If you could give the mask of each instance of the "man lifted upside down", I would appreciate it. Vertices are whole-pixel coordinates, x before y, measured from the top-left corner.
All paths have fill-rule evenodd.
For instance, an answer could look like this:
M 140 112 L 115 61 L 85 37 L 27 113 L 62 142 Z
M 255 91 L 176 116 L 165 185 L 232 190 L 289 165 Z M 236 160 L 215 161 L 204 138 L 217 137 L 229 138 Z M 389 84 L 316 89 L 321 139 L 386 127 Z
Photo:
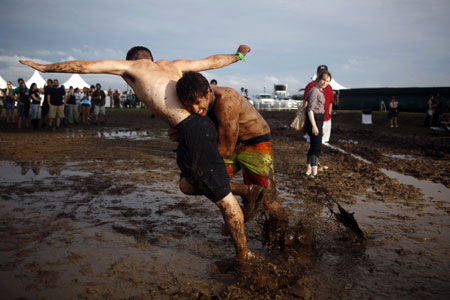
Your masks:
M 214 55 L 204 59 L 196 60 L 176 60 L 172 61 L 162 60 L 154 62 L 151 52 L 147 48 L 138 46 L 129 50 L 125 60 L 79 61 L 70 61 L 46 65 L 42 65 L 31 61 L 19 61 L 22 63 L 42 72 L 75 73 L 98 73 L 119 75 L 132 87 L 138 98 L 142 100 L 150 110 L 172 127 L 177 128 L 180 138 L 180 142 L 177 152 L 177 162 L 185 178 L 219 207 L 235 246 L 237 262 L 244 263 L 255 258 L 255 254 L 248 249 L 244 226 L 244 219 L 242 211 L 235 197 L 231 192 L 229 181 L 223 160 L 217 149 L 217 137 L 214 125 L 211 120 L 188 112 L 179 100 L 176 91 L 176 82 L 186 71 L 199 71 L 220 68 L 240 60 L 250 51 L 250 47 L 241 44 L 236 54 L 224 55 Z

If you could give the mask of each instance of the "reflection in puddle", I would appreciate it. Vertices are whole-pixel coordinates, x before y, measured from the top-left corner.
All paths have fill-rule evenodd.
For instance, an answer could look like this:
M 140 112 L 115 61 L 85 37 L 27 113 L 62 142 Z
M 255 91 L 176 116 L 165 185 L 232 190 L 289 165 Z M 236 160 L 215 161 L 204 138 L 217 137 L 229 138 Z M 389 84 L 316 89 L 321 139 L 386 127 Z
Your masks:
M 16 183 L 23 182 L 31 180 L 41 180 L 49 177 L 56 176 L 88 176 L 92 173 L 78 171 L 66 170 L 62 170 L 59 168 L 51 168 L 43 167 L 39 161 L 0 161 L 0 182 L 5 183 Z

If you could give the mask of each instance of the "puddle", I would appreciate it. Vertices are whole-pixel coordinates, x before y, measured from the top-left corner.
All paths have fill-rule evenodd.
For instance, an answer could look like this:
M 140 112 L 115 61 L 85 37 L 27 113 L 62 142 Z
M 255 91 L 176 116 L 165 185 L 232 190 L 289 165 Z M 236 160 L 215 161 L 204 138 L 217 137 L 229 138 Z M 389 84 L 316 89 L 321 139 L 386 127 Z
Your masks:
M 450 189 L 442 184 L 429 181 L 421 180 L 415 178 L 411 176 L 404 175 L 396 172 L 381 168 L 380 170 L 386 175 L 391 178 L 396 179 L 402 184 L 411 185 L 417 188 L 421 189 L 425 197 L 431 197 L 438 201 L 449 201 L 450 197 Z
M 351 144 L 356 144 L 354 145 L 358 144 L 358 141 L 351 140 L 347 140 L 339 139 L 338 142 L 342 143 Z
M 98 131 L 97 134 L 98 137 L 109 139 L 115 139 L 122 138 L 134 140 L 158 140 L 162 138 L 163 138 L 163 131 L 159 130 L 154 132 L 145 130 L 137 130 L 133 131 L 125 130 L 113 130 L 109 131 Z
M 326 144 L 322 144 L 330 148 L 341 152 L 345 154 L 348 154 L 357 159 L 369 164 L 371 164 L 372 163 L 368 160 L 367 160 L 360 156 L 350 153 L 349 153 L 342 149 L 334 146 L 328 143 Z
M 383 156 L 396 159 L 410 160 L 414 160 L 417 158 L 411 155 L 395 154 L 382 154 Z
M 36 161 L 0 161 L 0 183 L 18 183 L 28 181 L 42 180 L 49 177 L 70 176 L 88 176 L 92 173 L 87 172 L 68 170 L 62 170 L 58 168 L 49 168 L 41 166 L 40 162 Z M 71 165 L 75 165 L 77 163 L 71 163 Z
M 450 189 L 446 187 L 442 184 L 436 183 L 430 181 L 422 180 L 417 179 L 411 176 L 404 175 L 394 171 L 388 170 L 380 167 L 380 171 L 390 178 L 399 180 L 397 181 L 402 184 L 414 186 L 422 191 L 425 197 L 431 197 L 438 201 L 448 201 L 450 198 Z M 357 159 L 369 164 L 372 164 L 372 162 L 365 159 L 360 156 L 350 153 L 349 153 L 344 150 L 329 144 L 327 146 L 335 150 L 337 150 L 343 153 L 348 154 Z

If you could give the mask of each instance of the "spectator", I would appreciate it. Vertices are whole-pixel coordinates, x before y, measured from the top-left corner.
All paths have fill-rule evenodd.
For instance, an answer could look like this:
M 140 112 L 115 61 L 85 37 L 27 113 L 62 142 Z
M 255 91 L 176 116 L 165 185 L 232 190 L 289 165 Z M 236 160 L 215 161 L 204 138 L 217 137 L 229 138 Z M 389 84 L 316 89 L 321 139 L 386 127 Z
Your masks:
M 81 102 L 82 120 L 83 124 L 87 125 L 88 124 L 89 124 L 90 111 L 91 103 L 90 105 L 89 94 L 89 89 L 85 87 L 83 90 Z
M 113 106 L 113 92 L 111 88 L 108 88 L 107 93 L 107 94 L 109 98 L 110 108 L 114 107 Z
M 244 87 L 241 87 L 240 95 L 241 94 L 244 98 L 246 95 L 245 96 L 245 91 Z
M 128 92 L 127 97 L 127 101 L 128 107 L 130 107 L 131 108 L 134 102 L 134 93 L 132 89 Z
M 76 102 L 76 98 L 74 89 L 71 85 L 68 92 L 67 96 L 66 94 L 66 99 L 65 104 L 67 104 L 68 108 L 67 120 L 70 125 L 72 125 L 78 123 L 79 119 L 78 120 L 79 114 L 78 107 Z
M 331 80 L 331 74 L 327 71 L 322 71 L 317 77 L 315 86 L 309 91 L 307 98 L 306 114 L 305 127 L 306 131 L 310 137 L 310 148 L 307 154 L 307 168 L 306 175 L 312 178 L 317 176 L 319 158 L 320 156 L 322 141 L 322 129 L 324 117 L 326 98 L 325 100 L 324 91 Z
M 323 130 L 322 143 L 324 144 L 328 143 L 330 138 L 331 132 L 331 123 L 332 107 L 333 109 L 332 103 L 334 103 L 334 96 L 332 87 L 329 85 L 327 85 L 323 92 L 325 98 L 324 109 L 324 115 Z M 311 81 L 305 88 L 304 95 L 304 99 L 307 99 L 308 94 L 312 88 L 316 85 L 316 81 Z M 328 71 L 328 67 L 325 65 L 320 65 L 317 69 L 316 75 L 318 76 L 322 71 Z M 303 104 L 306 109 L 308 102 L 304 100 Z M 306 138 L 309 143 L 310 137 L 307 133 Z
M 100 83 L 98 83 L 97 82 L 95 91 L 92 93 L 91 100 L 92 98 L 91 103 L 93 103 L 94 107 L 93 115 L 95 116 L 95 123 L 96 123 L 100 120 L 101 123 L 104 123 L 105 110 L 106 98 L 105 94 L 101 87 Z
M 19 87 L 15 88 L 13 92 L 18 103 L 19 118 L 18 123 L 19 130 L 22 126 L 22 120 L 25 120 L 25 124 L 26 128 L 30 128 L 29 110 L 30 112 L 30 98 L 29 91 L 23 79 L 19 77 L 18 81 Z
M 81 101 L 83 97 L 83 94 L 79 88 L 75 88 L 74 93 L 76 101 L 77 109 L 79 114 L 77 115 L 81 116 Z
M 6 119 L 7 123 L 15 123 L 15 117 L 16 119 L 15 112 L 15 99 L 14 101 L 12 82 L 8 80 L 7 85 L 7 86 L 4 90 L 3 95 L 4 93 L 4 107 L 6 111 Z
M 248 95 L 248 89 L 246 89 L 244 90 L 245 96 L 244 96 L 248 101 L 250 99 Z
M 42 103 L 41 113 L 41 117 L 42 121 L 43 122 L 42 127 L 49 126 L 48 114 L 49 112 L 49 103 L 48 99 L 50 92 L 50 91 L 53 87 L 53 80 L 51 79 L 47 79 L 47 83 L 44 87 L 44 99 Z
M 120 108 L 120 96 L 121 96 L 119 91 L 117 90 L 119 89 L 115 89 L 113 95 L 113 100 L 115 109 L 116 108 Z
M 49 129 L 53 128 L 53 120 L 56 119 L 56 129 L 59 129 L 61 122 L 61 118 L 64 118 L 64 100 L 65 92 L 64 88 L 60 87 L 58 79 L 53 79 L 53 87 L 49 91 L 49 96 L 48 94 L 47 99 L 49 106 L 49 110 L 48 114 L 49 122 Z
M 433 127 L 439 127 L 440 123 L 439 125 L 440 116 L 443 112 L 443 104 L 439 93 L 438 92 L 434 98 L 434 104 L 433 102 L 434 107 L 434 110 L 432 118 L 432 122 L 431 122 Z
M 398 125 L 398 121 L 399 107 L 399 102 L 396 100 L 396 96 L 392 96 L 391 100 L 389 104 L 389 111 L 388 116 L 390 120 L 390 126 L 391 128 L 396 127 L 397 129 Z
M 93 85 L 91 85 L 89 91 L 89 98 L 91 107 L 90 108 L 90 114 L 92 115 L 94 112 L 95 107 L 95 103 L 92 98 L 92 95 L 95 90 L 95 86 Z
M 0 89 L 0 116 L 1 116 L 4 104 L 4 94 L 2 89 Z
M 36 84 L 37 83 L 33 83 L 30 88 L 31 106 L 31 112 L 32 110 L 31 118 L 31 122 L 33 129 L 37 129 L 39 128 L 40 118 L 40 112 L 41 98 L 39 90 Z
M 434 113 L 434 105 L 433 103 L 434 99 L 434 95 L 431 94 L 428 100 L 427 101 L 426 120 L 425 118 L 424 124 L 426 127 L 430 127 L 431 125 L 432 118 Z
M 211 85 L 217 85 L 217 83 L 218 83 L 216 79 L 212 79 L 210 82 Z

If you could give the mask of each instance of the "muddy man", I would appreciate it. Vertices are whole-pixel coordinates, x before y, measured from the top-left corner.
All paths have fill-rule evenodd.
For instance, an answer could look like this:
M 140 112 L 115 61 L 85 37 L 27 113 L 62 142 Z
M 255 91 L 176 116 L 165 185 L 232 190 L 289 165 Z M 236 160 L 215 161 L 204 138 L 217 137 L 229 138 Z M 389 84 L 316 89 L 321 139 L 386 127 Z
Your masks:
M 204 59 L 194 60 L 176 60 L 172 61 L 160 60 L 154 62 L 150 50 L 144 47 L 135 47 L 129 50 L 125 60 L 77 61 L 69 61 L 45 65 L 39 64 L 32 61 L 19 61 L 41 72 L 73 73 L 86 74 L 90 73 L 119 75 L 132 87 L 138 98 L 142 100 L 150 110 L 173 127 L 177 128 L 180 137 L 180 141 L 177 153 L 177 162 L 184 177 L 220 208 L 224 220 L 228 228 L 236 250 L 236 258 L 239 263 L 244 263 L 255 256 L 248 248 L 244 227 L 244 219 L 242 211 L 235 197 L 231 192 L 230 184 L 224 162 L 217 148 L 217 135 L 214 125 L 210 119 L 189 112 L 179 100 L 176 91 L 176 83 L 186 71 L 199 71 L 220 68 L 241 60 L 250 51 L 250 47 L 241 44 L 235 54 L 221 55 L 214 55 Z

